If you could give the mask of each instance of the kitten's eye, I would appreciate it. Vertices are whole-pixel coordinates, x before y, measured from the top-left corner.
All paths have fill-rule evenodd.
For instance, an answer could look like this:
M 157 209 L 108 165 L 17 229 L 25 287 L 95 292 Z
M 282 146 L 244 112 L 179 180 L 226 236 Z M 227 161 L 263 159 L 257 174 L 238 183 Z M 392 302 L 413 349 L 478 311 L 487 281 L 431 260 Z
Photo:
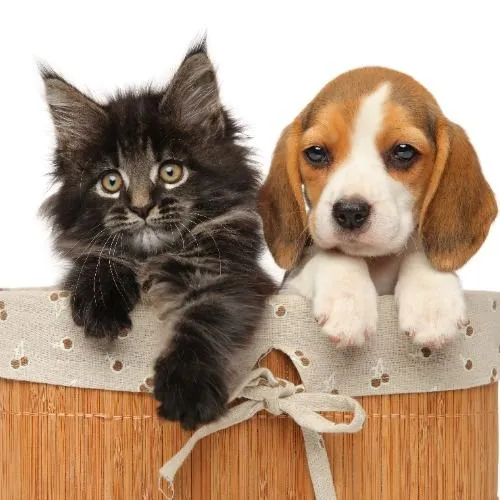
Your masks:
M 414 147 L 408 144 L 398 144 L 393 147 L 388 156 L 388 164 L 391 168 L 400 169 L 404 170 L 409 168 L 418 157 L 419 153 Z
M 185 177 L 186 172 L 184 167 L 179 164 L 170 162 L 166 162 L 160 166 L 159 175 L 161 180 L 168 185 L 172 185 L 180 183 Z
M 314 166 L 324 166 L 328 165 L 329 161 L 329 157 L 326 149 L 318 145 L 314 145 L 304 150 L 304 155 L 307 161 Z
M 116 171 L 111 171 L 102 176 L 100 181 L 101 185 L 105 192 L 112 194 L 116 193 L 122 188 L 123 184 L 123 180 L 120 174 Z

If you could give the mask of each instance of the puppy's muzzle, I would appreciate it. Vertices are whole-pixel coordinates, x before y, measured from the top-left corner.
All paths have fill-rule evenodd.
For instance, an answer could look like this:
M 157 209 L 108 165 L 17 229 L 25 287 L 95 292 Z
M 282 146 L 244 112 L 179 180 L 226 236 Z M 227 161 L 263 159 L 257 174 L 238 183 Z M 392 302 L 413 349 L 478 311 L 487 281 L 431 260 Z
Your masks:
M 370 213 L 370 206 L 366 201 L 359 199 L 344 199 L 334 203 L 332 211 L 334 220 L 342 229 L 351 230 L 360 229 L 368 220 Z

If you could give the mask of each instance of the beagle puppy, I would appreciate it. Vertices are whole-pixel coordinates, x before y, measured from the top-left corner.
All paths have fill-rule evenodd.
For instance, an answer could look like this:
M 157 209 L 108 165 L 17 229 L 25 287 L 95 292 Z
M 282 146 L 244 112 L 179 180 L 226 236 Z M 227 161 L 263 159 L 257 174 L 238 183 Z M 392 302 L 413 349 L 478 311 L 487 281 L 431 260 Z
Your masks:
M 368 67 L 346 72 L 328 84 L 283 132 L 276 147 L 269 174 L 260 194 L 260 209 L 266 240 L 277 263 L 289 272 L 285 283 L 312 300 L 315 318 L 332 341 L 340 346 L 361 345 L 377 328 L 377 295 L 394 293 L 397 301 L 400 328 L 420 344 L 439 346 L 450 340 L 467 321 L 464 296 L 455 271 L 465 264 L 481 246 L 497 213 L 494 194 L 482 174 L 477 156 L 463 129 L 446 118 L 432 95 L 410 76 L 386 68 Z

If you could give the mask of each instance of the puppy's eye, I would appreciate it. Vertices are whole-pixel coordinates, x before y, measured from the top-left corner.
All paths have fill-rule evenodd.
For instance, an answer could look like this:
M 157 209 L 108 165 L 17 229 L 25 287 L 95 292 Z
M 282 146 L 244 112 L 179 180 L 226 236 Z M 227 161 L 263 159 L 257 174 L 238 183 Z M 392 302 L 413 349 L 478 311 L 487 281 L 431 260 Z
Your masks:
M 315 166 L 321 166 L 328 165 L 329 161 L 328 153 L 323 147 L 315 145 L 308 148 L 303 151 L 304 155 L 307 161 L 311 164 Z
M 182 165 L 175 163 L 169 162 L 165 162 L 160 166 L 159 175 L 161 180 L 166 184 L 172 186 L 179 183 L 185 179 L 185 169 Z
M 390 152 L 388 160 L 390 167 L 400 169 L 405 169 L 410 167 L 416 159 L 418 157 L 419 153 L 414 147 L 408 144 L 396 144 Z
M 101 177 L 100 182 L 102 187 L 106 193 L 113 194 L 119 192 L 123 185 L 123 180 L 119 172 L 115 171 L 111 171 L 106 173 Z

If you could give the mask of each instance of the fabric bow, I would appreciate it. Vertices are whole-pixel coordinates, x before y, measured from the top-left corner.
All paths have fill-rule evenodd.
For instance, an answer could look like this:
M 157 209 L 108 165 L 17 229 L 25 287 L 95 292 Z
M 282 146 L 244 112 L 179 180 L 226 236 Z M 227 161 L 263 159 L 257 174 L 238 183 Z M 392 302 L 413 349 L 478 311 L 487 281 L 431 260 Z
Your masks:
M 297 386 L 290 382 L 275 378 L 268 368 L 259 368 L 252 371 L 249 375 L 234 392 L 229 402 L 242 398 L 247 400 L 232 407 L 218 420 L 200 428 L 193 434 L 180 451 L 164 464 L 160 471 L 160 480 L 164 479 L 169 483 L 170 495 L 166 498 L 173 498 L 174 492 L 173 484 L 175 475 L 199 440 L 211 434 L 248 420 L 263 409 L 274 415 L 286 414 L 302 428 L 311 478 L 317 500 L 337 500 L 328 458 L 320 433 L 354 433 L 361 429 L 365 420 L 365 413 L 359 402 L 349 396 L 324 393 L 306 393 L 301 385 Z M 335 423 L 322 416 L 318 412 L 353 412 L 353 420 L 349 423 Z

